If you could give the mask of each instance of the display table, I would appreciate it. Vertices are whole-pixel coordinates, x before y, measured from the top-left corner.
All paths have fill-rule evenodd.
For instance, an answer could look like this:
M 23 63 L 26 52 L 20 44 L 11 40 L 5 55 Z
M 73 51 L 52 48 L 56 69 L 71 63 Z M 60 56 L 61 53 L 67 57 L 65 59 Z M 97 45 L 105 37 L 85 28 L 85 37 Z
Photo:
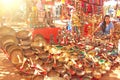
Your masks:
M 56 39 L 58 34 L 58 30 L 59 32 L 60 28 L 53 28 L 47 27 L 49 28 L 38 28 L 33 30 L 32 35 L 33 37 L 38 34 L 42 35 L 48 43 L 49 41 L 50 43 L 50 37 L 52 34 L 54 42 L 57 43 L 57 39 Z

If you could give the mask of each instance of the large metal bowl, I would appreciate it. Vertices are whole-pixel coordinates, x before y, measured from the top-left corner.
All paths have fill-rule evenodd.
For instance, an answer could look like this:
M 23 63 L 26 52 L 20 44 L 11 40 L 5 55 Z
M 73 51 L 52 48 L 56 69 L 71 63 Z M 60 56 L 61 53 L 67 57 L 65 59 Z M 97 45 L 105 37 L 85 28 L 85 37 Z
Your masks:
M 31 36 L 29 31 L 25 30 L 22 30 L 16 33 L 16 37 L 19 39 L 26 39 L 30 37 Z
M 18 44 L 18 41 L 16 37 L 12 35 L 4 35 L 6 36 L 2 36 L 1 39 L 1 43 L 2 47 L 6 44 L 10 42 L 17 44 Z
M 10 27 L 0 27 L 0 37 L 7 35 L 17 36 L 16 35 L 16 31 Z

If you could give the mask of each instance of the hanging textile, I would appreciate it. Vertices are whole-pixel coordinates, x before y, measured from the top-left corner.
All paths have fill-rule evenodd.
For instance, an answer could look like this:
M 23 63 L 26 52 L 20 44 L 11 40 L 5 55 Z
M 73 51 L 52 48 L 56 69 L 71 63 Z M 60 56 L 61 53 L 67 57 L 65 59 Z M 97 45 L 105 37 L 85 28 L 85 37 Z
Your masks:
M 120 9 L 118 9 L 116 14 L 117 18 L 120 18 Z
M 54 5 L 54 1 L 52 0 L 42 0 L 42 4 L 49 5 Z
M 103 0 L 100 0 L 100 6 L 104 5 L 103 4 Z
M 44 8 L 42 4 L 40 0 L 36 5 L 38 10 L 40 11 L 44 9 Z
M 87 4 L 87 13 L 92 13 L 92 5 L 91 4 Z
M 94 3 L 94 0 L 89 0 L 89 3 Z
M 65 4 L 65 0 L 61 0 L 61 3 L 64 4 Z
M 86 4 L 83 0 L 81 3 L 82 9 L 82 11 L 86 13 Z
M 100 5 L 100 0 L 96 0 L 96 4 L 99 5 Z
M 70 0 L 65 0 L 66 5 L 67 4 L 71 4 L 73 2 Z
M 98 14 L 101 14 L 102 13 L 102 9 L 101 6 L 99 6 L 97 7 L 98 11 L 97 9 Z

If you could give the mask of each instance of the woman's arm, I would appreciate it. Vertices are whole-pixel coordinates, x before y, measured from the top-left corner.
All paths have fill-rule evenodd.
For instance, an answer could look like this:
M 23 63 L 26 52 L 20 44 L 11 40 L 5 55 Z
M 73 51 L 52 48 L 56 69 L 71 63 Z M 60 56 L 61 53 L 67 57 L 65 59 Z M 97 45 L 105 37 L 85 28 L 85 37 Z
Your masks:
M 95 35 L 93 34 L 97 32 L 100 31 L 102 23 L 102 21 L 95 29 L 92 34 L 93 35 Z
M 112 22 L 111 25 L 110 34 L 108 35 L 112 36 L 114 32 L 114 24 Z
M 110 36 L 112 36 L 114 32 L 114 28 L 111 28 L 110 31 Z
M 94 35 L 94 33 L 98 32 L 100 30 L 100 26 L 99 26 L 93 31 L 92 35 Z

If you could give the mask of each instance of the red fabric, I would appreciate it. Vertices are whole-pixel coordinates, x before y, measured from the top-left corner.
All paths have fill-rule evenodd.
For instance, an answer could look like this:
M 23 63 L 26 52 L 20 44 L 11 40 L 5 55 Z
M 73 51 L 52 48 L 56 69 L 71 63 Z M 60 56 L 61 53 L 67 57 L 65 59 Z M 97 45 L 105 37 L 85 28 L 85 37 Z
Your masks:
M 87 9 L 87 13 L 92 13 L 92 5 L 90 4 L 88 4 Z
M 42 0 L 42 4 L 49 5 L 54 5 L 54 1 L 50 0 L 49 1 L 45 0 Z
M 84 27 L 84 36 L 89 36 L 90 35 L 88 30 L 88 26 L 92 26 L 92 24 L 85 24 Z
M 58 34 L 58 30 L 60 30 L 60 28 L 41 28 L 37 29 L 34 29 L 32 33 L 32 35 L 33 39 L 35 35 L 38 34 L 42 35 L 46 40 L 49 44 L 50 41 L 50 35 L 53 35 L 54 37 L 54 42 L 57 43 L 57 39 L 56 39 Z
M 71 4 L 73 2 L 70 0 L 65 0 L 66 5 L 67 4 Z

